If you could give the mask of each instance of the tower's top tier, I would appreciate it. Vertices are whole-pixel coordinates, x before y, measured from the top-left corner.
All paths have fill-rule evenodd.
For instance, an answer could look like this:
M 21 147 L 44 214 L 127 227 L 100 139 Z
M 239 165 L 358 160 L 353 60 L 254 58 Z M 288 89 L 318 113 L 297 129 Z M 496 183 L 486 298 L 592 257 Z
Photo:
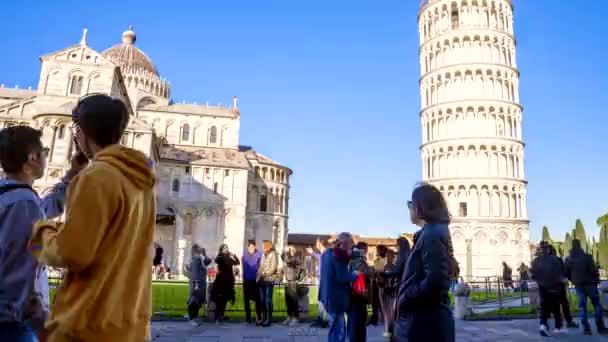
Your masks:
M 428 5 L 432 3 L 442 1 L 440 0 L 421 0 L 420 4 L 420 8 L 421 10 Z M 513 1 L 514 0 L 506 0 L 508 3 L 512 5 Z

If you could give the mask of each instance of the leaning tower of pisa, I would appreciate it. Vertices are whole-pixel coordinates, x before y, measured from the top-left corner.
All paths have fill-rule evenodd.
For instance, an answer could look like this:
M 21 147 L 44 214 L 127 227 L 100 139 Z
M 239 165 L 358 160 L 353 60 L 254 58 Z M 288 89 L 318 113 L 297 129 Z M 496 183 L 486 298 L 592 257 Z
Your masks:
M 528 224 L 526 205 L 526 181 L 524 175 L 524 144 L 522 140 L 522 109 L 518 95 L 519 72 L 517 68 L 513 27 L 513 5 L 511 0 L 424 0 L 421 5 L 418 20 L 420 36 L 421 90 L 421 104 L 423 179 L 437 186 L 442 192 L 448 203 L 452 217 L 450 228 L 457 258 L 460 264 L 461 275 L 470 278 L 500 275 L 502 261 L 506 262 L 514 271 L 521 262 L 528 264 L 530 260 Z

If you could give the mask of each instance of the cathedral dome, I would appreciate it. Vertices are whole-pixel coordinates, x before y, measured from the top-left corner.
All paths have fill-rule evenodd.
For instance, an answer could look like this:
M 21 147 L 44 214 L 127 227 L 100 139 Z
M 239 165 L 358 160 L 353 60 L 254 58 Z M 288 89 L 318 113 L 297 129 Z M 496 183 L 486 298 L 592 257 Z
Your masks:
M 140 72 L 144 73 L 150 73 L 154 75 L 159 76 L 158 72 L 151 60 L 145 53 L 135 46 L 136 36 L 131 25 L 129 29 L 122 34 L 122 43 L 114 46 L 106 50 L 102 53 L 104 57 L 120 67 L 123 73 L 130 74 L 136 74 Z

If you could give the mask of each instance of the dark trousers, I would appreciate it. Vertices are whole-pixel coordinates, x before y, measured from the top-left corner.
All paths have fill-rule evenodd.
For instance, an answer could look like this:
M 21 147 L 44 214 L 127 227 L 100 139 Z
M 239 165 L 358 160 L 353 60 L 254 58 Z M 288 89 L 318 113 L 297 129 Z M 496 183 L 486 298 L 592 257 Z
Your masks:
M 188 315 L 190 320 L 193 320 L 198 318 L 200 309 L 203 306 L 200 304 L 188 304 Z
M 226 300 L 222 298 L 223 299 L 218 299 L 215 303 L 215 319 L 216 321 L 220 321 L 224 320 L 226 305 L 227 307 L 227 302 Z
M 298 305 L 297 284 L 295 283 L 289 282 L 285 287 L 285 297 L 288 317 L 298 318 L 299 314 Z
M 246 322 L 251 322 L 251 313 L 250 302 L 254 301 L 255 305 L 256 315 L 256 320 L 261 320 L 262 314 L 262 306 L 260 302 L 260 292 L 257 284 L 255 280 L 253 281 L 245 281 L 243 285 L 244 302 L 244 306 L 246 318 Z
M 562 285 L 562 289 L 560 295 L 560 304 L 561 310 L 563 313 L 564 318 L 567 324 L 569 324 L 573 323 L 573 319 L 570 311 L 570 307 L 567 295 L 567 289 L 566 284 Z
M 266 321 L 270 322 L 272 321 L 273 303 L 273 283 L 264 283 L 259 284 L 260 296 L 260 301 L 261 303 L 263 316 Z
M 539 290 L 541 311 L 540 316 L 540 324 L 548 327 L 548 320 L 552 314 L 555 321 L 555 328 L 558 329 L 562 328 L 562 320 L 560 310 L 560 298 L 561 294 L 559 289 L 553 289 L 549 290 L 540 286 Z
M 350 309 L 347 314 L 348 319 L 347 322 L 347 331 L 349 338 L 349 342 L 366 342 L 366 334 L 367 308 L 367 303 L 356 303 L 351 305 Z
M 26 326 L 22 324 L 16 322 L 14 323 L 0 323 L 0 341 L 13 342 L 32 342 L 36 340 L 35 334 Z

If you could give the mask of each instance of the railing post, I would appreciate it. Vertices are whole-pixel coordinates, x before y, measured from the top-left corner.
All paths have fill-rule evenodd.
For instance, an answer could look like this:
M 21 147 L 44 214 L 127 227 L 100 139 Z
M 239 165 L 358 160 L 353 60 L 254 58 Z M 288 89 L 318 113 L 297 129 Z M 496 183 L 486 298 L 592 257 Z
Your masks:
M 501 285 L 501 281 L 500 277 L 497 277 L 498 287 L 498 296 L 499 308 L 502 309 L 503 309 L 502 300 Z

